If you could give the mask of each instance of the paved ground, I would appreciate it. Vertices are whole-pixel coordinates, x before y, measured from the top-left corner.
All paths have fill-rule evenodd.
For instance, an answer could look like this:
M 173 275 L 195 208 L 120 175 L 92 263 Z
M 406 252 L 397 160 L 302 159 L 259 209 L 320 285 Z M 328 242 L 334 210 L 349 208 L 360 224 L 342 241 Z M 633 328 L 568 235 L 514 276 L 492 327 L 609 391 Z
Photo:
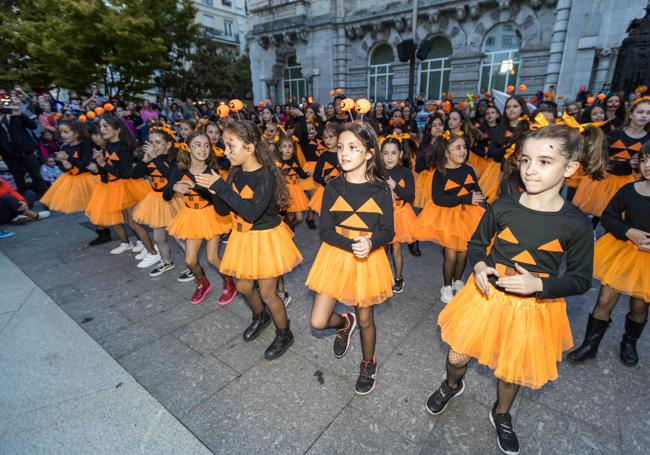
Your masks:
M 0 253 L 0 371 L 0 454 L 60 454 L 83 453 L 105 454 L 126 453 L 171 454 L 210 454 L 209 450 L 186 428 L 140 385 L 58 306 L 4 255 Z
M 495 398 L 495 380 L 488 369 L 472 365 L 466 378 L 467 392 L 437 418 L 424 411 L 426 396 L 443 380 L 445 349 L 434 321 L 442 306 L 439 300 L 441 252 L 426 244 L 421 259 L 406 255 L 406 292 L 377 308 L 379 372 L 376 391 L 364 398 L 353 394 L 361 354 L 357 332 L 351 351 L 344 359 L 336 360 L 331 351 L 333 332 L 313 332 L 308 326 L 312 295 L 303 284 L 318 245 L 316 233 L 300 225 L 296 239 L 306 261 L 287 278 L 287 287 L 293 298 L 289 311 L 296 342 L 285 356 L 269 363 L 261 355 L 274 335 L 270 329 L 254 342 L 244 343 L 240 338 L 250 313 L 240 297 L 224 309 L 215 305 L 216 293 L 202 305 L 192 306 L 187 303 L 194 287 L 174 281 L 181 267 L 156 280 L 137 268 L 131 255 L 109 256 L 109 245 L 88 249 L 82 248 L 93 235 L 82 216 L 56 217 L 16 229 L 16 237 L 0 240 L 0 249 L 163 405 L 214 453 L 277 453 L 281 454 L 432 453 L 498 453 L 487 414 Z M 597 360 L 585 366 L 560 365 L 560 380 L 539 391 L 523 391 L 512 409 L 523 453 L 621 454 L 650 452 L 650 335 L 640 340 L 641 364 L 631 369 L 618 362 L 617 347 L 622 331 L 626 302 L 621 302 Z M 596 287 L 582 297 L 569 300 L 570 319 L 577 339 L 582 340 L 586 318 L 598 293 Z

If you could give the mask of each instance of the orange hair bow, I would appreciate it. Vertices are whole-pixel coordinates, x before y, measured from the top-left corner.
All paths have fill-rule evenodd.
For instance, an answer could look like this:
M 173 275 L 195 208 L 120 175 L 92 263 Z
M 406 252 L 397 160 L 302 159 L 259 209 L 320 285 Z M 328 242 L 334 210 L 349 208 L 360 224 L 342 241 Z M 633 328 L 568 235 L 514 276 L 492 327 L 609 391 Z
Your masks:
M 386 140 L 390 138 L 397 140 L 401 145 L 402 141 L 403 141 L 411 139 L 411 135 L 409 133 L 397 134 L 394 132 L 389 135 L 384 137 L 382 137 L 382 143 Z
M 635 105 L 635 106 L 641 103 L 642 102 L 650 102 L 650 96 L 644 96 L 639 98 L 635 100 L 634 99 L 633 105 Z
M 180 143 L 176 143 L 175 146 L 178 150 L 185 152 L 189 152 L 189 148 L 187 144 L 182 142 L 178 142 Z
M 524 115 L 518 118 L 519 121 L 526 121 L 530 122 L 530 120 L 528 116 L 529 115 Z
M 608 121 L 587 123 L 581 124 L 573 117 L 564 112 L 562 116 L 562 123 L 567 126 L 571 128 L 577 129 L 582 134 L 585 130 L 587 126 L 594 126 L 599 127 L 607 123 Z M 649 99 L 650 102 L 650 96 Z
M 538 113 L 535 117 L 533 122 L 530 123 L 529 129 L 532 130 L 536 130 L 540 128 L 547 127 L 549 124 L 547 119 L 546 118 L 542 113 Z
M 516 144 L 513 143 L 508 149 L 506 149 L 504 156 L 505 159 L 509 159 L 515 151 L 516 147 Z

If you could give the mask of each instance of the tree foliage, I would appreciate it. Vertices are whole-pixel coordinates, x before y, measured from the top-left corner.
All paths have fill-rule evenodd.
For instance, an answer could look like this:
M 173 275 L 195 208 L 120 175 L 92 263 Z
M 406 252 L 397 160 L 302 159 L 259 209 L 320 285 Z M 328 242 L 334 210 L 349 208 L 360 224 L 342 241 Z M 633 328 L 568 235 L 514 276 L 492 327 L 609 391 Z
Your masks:
M 53 85 L 82 91 L 93 83 L 99 83 L 108 89 L 109 93 L 134 95 L 156 86 L 163 93 L 182 97 L 205 98 L 245 98 L 251 92 L 251 80 L 248 57 L 213 41 L 193 22 L 196 12 L 192 0 L 0 0 L 0 27 L 3 37 L 0 47 L 0 84 L 19 82 L 35 87 L 49 87 Z
M 100 82 L 117 92 L 138 93 L 153 86 L 156 72 L 170 68 L 175 57 L 175 49 L 188 47 L 195 37 L 197 28 L 193 21 L 195 11 L 191 0 L 56 0 L 25 0 L 11 3 L 15 5 L 0 15 L 1 24 L 8 28 L 9 49 L 0 52 L 0 79 L 24 81 L 36 86 L 52 84 L 73 89 L 83 89 L 93 82 Z

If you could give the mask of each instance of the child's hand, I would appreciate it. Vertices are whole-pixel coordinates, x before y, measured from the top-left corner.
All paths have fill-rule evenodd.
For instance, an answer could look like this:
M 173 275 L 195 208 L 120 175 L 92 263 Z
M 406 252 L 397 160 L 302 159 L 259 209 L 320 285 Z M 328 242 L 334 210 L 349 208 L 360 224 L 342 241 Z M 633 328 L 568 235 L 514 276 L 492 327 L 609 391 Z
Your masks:
M 626 237 L 634 243 L 638 248 L 642 248 L 646 249 L 650 247 L 650 233 L 637 229 L 631 228 L 626 232 Z
M 387 180 L 387 182 L 392 191 L 393 190 L 394 190 L 397 184 L 396 183 L 392 178 L 393 177 L 389 177 Z
M 91 173 L 95 173 L 95 174 L 99 172 L 97 164 L 93 163 L 90 163 L 87 167 L 87 168 Z
M 155 152 L 155 148 L 152 143 L 146 141 L 142 147 L 143 153 L 144 151 L 143 161 L 145 162 L 149 162 L 154 158 L 157 156 Z
M 543 291 L 543 283 L 541 279 L 533 275 L 515 262 L 515 269 L 520 274 L 512 276 L 506 276 L 498 280 L 497 284 L 508 292 L 523 295 L 528 295 Z
M 210 174 L 202 174 L 195 177 L 196 184 L 202 187 L 209 189 L 216 181 L 220 179 L 220 175 L 212 169 Z
M 489 281 L 488 276 L 493 275 L 499 278 L 499 273 L 495 268 L 487 266 L 486 263 L 481 261 L 477 263 L 474 267 L 474 275 L 475 281 L 481 292 L 486 295 L 490 295 L 489 288 Z
M 472 205 L 479 205 L 484 202 L 485 198 L 485 197 L 481 192 L 477 191 L 473 191 L 472 194 Z
M 104 167 L 106 164 L 105 157 L 104 159 L 103 151 L 98 149 L 93 149 L 93 160 L 95 160 L 100 167 Z
M 55 156 L 58 161 L 68 161 L 69 157 L 67 153 L 60 151 L 55 153 Z
M 173 187 L 174 191 L 176 192 L 184 195 L 188 193 L 192 188 L 194 186 L 192 182 L 184 181 L 180 181 L 176 183 L 175 183 Z
M 21 201 L 19 202 L 18 211 L 22 213 L 23 212 L 29 209 L 28 205 L 25 202 Z
M 370 238 L 364 236 L 360 236 L 355 238 L 352 246 L 353 254 L 357 257 L 362 259 L 368 256 L 372 248 L 372 242 Z

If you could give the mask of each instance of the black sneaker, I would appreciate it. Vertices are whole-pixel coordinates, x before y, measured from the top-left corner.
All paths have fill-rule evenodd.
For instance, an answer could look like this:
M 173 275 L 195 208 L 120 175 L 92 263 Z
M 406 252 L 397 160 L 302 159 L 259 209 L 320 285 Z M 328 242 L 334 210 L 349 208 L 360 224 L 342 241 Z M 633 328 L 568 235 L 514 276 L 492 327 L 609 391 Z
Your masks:
M 357 325 L 355 313 L 349 312 L 342 315 L 347 321 L 346 327 L 338 330 L 334 341 L 333 350 L 336 357 L 339 358 L 343 357 L 348 351 L 350 346 L 352 333 L 353 333 Z
M 283 293 L 278 293 L 278 296 L 282 301 L 285 307 L 285 308 L 289 305 L 292 300 L 292 299 L 288 292 L 286 291 Z
M 184 272 L 183 270 L 177 280 L 180 282 L 188 282 L 192 281 L 196 278 L 195 277 L 193 273 L 190 269 L 185 269 Z
M 403 292 L 404 285 L 404 281 L 402 277 L 400 277 L 395 280 L 394 286 L 393 284 L 392 289 L 393 293 L 398 294 Z
M 172 261 L 169 263 L 165 264 L 164 262 L 160 262 L 154 269 L 149 272 L 149 276 L 152 277 L 156 277 L 160 276 L 166 272 L 172 270 L 175 266 L 174 262 Z
M 500 449 L 504 454 L 511 455 L 515 455 L 519 453 L 519 445 L 518 440 L 513 428 L 511 417 L 509 413 L 502 414 L 498 414 L 495 412 L 496 402 L 489 415 L 490 421 L 496 430 L 497 434 L 497 442 Z
M 316 229 L 316 223 L 313 218 L 307 218 L 305 221 L 305 223 L 309 229 Z
M 461 379 L 459 387 L 455 390 L 450 387 L 445 379 L 439 388 L 428 397 L 426 405 L 426 408 L 429 413 L 433 415 L 438 415 L 444 411 L 451 400 L 461 395 L 464 391 L 465 386 L 463 380 Z
M 286 329 L 276 329 L 276 335 L 274 339 L 264 353 L 264 358 L 267 360 L 272 360 L 279 357 L 284 354 L 289 347 L 293 344 L 294 338 L 292 333 L 289 327 L 289 321 L 286 323 L 288 324 Z
M 370 393 L 375 387 L 376 381 L 376 377 L 377 363 L 376 357 L 373 357 L 372 361 L 368 361 L 362 360 L 360 367 L 360 373 L 358 378 L 356 384 L 355 392 L 359 395 L 366 395 Z

